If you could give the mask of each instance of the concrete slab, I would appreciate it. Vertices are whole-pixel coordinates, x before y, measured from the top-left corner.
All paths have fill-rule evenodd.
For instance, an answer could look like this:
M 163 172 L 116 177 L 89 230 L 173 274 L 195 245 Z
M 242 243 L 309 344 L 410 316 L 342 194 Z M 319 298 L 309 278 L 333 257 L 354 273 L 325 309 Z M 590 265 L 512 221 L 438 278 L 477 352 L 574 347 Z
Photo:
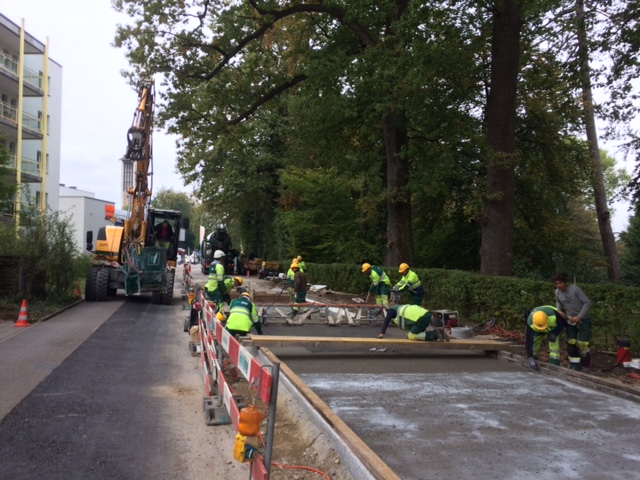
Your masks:
M 403 479 L 445 478 L 506 479 L 527 478 L 550 479 L 626 479 L 634 477 L 640 467 L 640 455 L 637 450 L 640 440 L 640 409 L 637 404 L 564 381 L 513 367 L 513 371 L 493 371 L 488 366 L 492 363 L 505 370 L 505 361 L 486 359 L 483 373 L 472 367 L 467 371 L 440 373 L 434 365 L 424 364 L 425 373 L 382 375 L 378 373 L 321 373 L 299 374 L 311 389 L 322 398 L 337 415 Z

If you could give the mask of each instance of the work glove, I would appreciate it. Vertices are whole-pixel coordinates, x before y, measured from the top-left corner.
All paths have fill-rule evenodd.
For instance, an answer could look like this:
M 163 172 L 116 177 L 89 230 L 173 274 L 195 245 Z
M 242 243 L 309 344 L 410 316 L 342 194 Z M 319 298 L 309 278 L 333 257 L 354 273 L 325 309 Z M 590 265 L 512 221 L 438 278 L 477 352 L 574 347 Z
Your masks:
M 531 356 L 528 360 L 529 367 L 533 370 L 535 371 L 539 371 L 539 366 L 535 359 L 532 357 Z
M 556 334 L 552 333 L 550 333 L 548 339 L 550 343 L 555 342 L 557 337 Z

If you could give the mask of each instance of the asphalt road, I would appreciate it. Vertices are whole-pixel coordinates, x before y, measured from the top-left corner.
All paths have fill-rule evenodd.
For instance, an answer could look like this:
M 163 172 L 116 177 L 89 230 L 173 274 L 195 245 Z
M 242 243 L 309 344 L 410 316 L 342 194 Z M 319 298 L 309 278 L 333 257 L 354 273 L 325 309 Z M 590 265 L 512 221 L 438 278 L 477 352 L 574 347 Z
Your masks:
M 51 479 L 156 479 L 211 478 L 247 480 L 248 467 L 233 460 L 234 431 L 232 426 L 206 427 L 202 408 L 204 391 L 198 358 L 191 357 L 188 350 L 188 336 L 183 331 L 182 322 L 185 315 L 176 297 L 173 307 L 150 304 L 150 296 L 100 303 L 83 303 L 43 323 L 37 324 L 0 342 L 1 405 L 5 410 L 0 425 L 0 479 L 12 480 Z

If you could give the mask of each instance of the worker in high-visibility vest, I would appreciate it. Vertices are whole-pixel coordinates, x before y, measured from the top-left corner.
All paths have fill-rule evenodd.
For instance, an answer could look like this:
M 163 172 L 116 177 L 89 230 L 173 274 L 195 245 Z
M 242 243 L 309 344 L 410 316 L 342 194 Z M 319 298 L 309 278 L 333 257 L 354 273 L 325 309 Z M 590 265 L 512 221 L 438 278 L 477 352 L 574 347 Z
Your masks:
M 386 315 L 380 332 L 377 338 L 383 338 L 390 323 L 392 322 L 398 326 L 401 330 L 408 331 L 407 338 L 411 340 L 436 341 L 436 340 L 449 341 L 449 337 L 442 326 L 439 325 L 439 320 L 428 310 L 416 305 L 405 304 L 403 305 L 396 305 L 386 310 Z
M 207 298 L 215 303 L 217 311 L 221 311 L 224 300 L 223 296 L 225 292 L 224 278 L 225 270 L 222 260 L 225 256 L 224 252 L 220 250 L 216 250 L 213 255 L 214 260 L 210 267 L 210 271 L 207 284 L 204 287 Z
M 291 304 L 295 301 L 295 291 L 294 287 L 295 281 L 295 273 L 291 267 L 290 267 L 288 271 L 287 272 L 287 283 L 289 294 L 289 298 Z M 295 258 L 290 265 L 297 264 L 297 260 Z
M 394 287 L 391 291 L 401 293 L 406 291 L 412 295 L 411 304 L 421 306 L 423 302 L 425 294 L 425 290 L 421 283 L 420 279 L 416 273 L 412 271 L 407 263 L 402 263 L 399 267 L 399 272 L 402 276 L 398 283 Z
M 226 329 L 233 335 L 246 336 L 253 326 L 259 335 L 263 334 L 257 310 L 251 299 L 251 295 L 247 292 L 243 292 L 240 297 L 233 300 L 230 305 L 230 310 L 226 325 Z
M 306 303 L 307 283 L 307 278 L 304 272 L 300 268 L 298 262 L 291 263 L 290 269 L 294 271 L 294 282 L 295 304 Z M 292 316 L 295 316 L 299 311 L 301 307 L 295 306 L 292 309 Z
M 362 273 L 369 275 L 371 282 L 369 289 L 369 293 L 374 293 L 376 302 L 377 305 L 383 308 L 389 308 L 389 296 L 391 289 L 391 282 L 388 276 L 381 267 L 367 263 L 362 264 Z
M 305 262 L 303 260 L 302 256 L 298 255 L 296 258 L 299 268 L 302 273 L 306 273 L 307 269 Z
M 225 276 L 223 281 L 225 289 L 223 295 L 223 299 L 227 304 L 231 304 L 230 292 L 235 288 L 240 288 L 243 284 L 243 277 L 237 277 Z
M 556 308 L 552 306 L 541 306 L 533 309 L 528 316 L 525 331 L 525 343 L 529 366 L 535 370 L 539 370 L 539 366 L 537 360 L 545 338 L 548 338 L 549 348 L 549 363 L 553 365 L 560 365 L 560 343 L 559 336 L 566 325 L 566 321 L 560 311 Z

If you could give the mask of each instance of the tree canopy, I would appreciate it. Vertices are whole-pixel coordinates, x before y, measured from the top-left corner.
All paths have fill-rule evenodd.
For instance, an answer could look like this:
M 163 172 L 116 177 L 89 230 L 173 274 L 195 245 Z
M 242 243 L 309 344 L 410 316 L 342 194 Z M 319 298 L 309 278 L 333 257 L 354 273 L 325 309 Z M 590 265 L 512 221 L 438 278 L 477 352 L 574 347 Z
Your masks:
M 126 50 L 132 68 L 128 75 L 132 82 L 141 75 L 162 75 L 158 123 L 179 136 L 178 166 L 186 182 L 193 184 L 203 207 L 234 232 L 234 243 L 265 258 L 287 258 L 300 253 L 311 261 L 373 262 L 392 265 L 404 260 L 424 266 L 480 270 L 486 273 L 545 277 L 561 267 L 601 280 L 606 267 L 598 241 L 591 180 L 593 169 L 584 139 L 575 33 L 566 12 L 573 12 L 574 2 L 558 0 L 523 3 L 514 0 L 435 2 L 390 0 L 353 2 L 173 1 L 114 0 L 114 7 L 130 15 L 132 23 L 119 26 L 114 44 Z M 604 169 L 609 188 L 616 190 L 624 179 L 610 166 Z M 515 50 L 503 51 L 501 46 L 516 42 Z

